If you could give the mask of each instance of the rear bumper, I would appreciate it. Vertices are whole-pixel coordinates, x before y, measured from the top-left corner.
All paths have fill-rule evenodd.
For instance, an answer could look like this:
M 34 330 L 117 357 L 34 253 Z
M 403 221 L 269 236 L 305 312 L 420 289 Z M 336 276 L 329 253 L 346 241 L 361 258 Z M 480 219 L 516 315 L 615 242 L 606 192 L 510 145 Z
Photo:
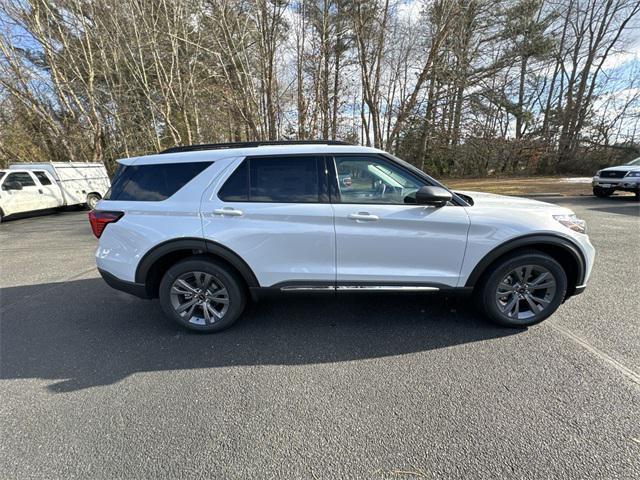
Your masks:
M 99 268 L 98 270 L 103 279 L 110 287 L 144 299 L 149 299 L 150 297 L 147 292 L 145 284 L 130 282 L 122 280 L 108 272 Z

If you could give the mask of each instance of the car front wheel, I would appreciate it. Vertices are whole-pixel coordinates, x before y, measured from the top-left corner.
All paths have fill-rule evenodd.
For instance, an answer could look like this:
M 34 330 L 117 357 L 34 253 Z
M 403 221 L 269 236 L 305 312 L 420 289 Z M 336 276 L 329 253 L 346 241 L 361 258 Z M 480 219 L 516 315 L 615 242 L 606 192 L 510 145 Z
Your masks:
M 613 189 L 607 189 L 600 187 L 595 186 L 597 187 L 593 187 L 593 194 L 598 197 L 603 198 L 608 197 L 612 195 L 614 191 Z
M 159 299 L 164 312 L 180 325 L 196 331 L 209 332 L 215 332 L 220 331 L 232 325 L 238 318 L 244 309 L 246 302 L 246 296 L 242 283 L 232 271 L 225 267 L 205 258 L 195 257 L 177 263 L 166 272 L 161 282 L 159 290 Z
M 554 258 L 541 252 L 533 251 L 522 251 L 507 257 L 492 266 L 485 279 L 479 291 L 479 300 L 484 311 L 491 320 L 502 325 L 512 327 L 526 327 L 539 323 L 554 313 L 563 301 L 567 290 L 567 278 L 564 269 Z

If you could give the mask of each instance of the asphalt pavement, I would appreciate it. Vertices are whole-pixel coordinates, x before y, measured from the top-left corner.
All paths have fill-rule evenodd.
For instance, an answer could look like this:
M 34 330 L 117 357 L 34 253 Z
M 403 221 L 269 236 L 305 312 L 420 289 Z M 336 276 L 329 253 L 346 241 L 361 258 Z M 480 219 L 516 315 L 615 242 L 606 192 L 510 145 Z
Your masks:
M 572 208 L 587 221 L 598 256 L 587 292 L 566 302 L 550 320 L 526 330 L 503 329 L 486 322 L 465 300 L 438 295 L 359 295 L 332 297 L 269 299 L 253 305 L 232 329 L 213 335 L 192 334 L 164 318 L 157 302 L 141 300 L 110 289 L 98 276 L 92 255 L 96 244 L 84 212 L 68 212 L 9 221 L 0 226 L 0 479 L 256 478 L 317 479 L 356 478 L 502 478 L 623 479 L 640 478 L 640 205 L 628 198 L 573 197 L 549 200 Z

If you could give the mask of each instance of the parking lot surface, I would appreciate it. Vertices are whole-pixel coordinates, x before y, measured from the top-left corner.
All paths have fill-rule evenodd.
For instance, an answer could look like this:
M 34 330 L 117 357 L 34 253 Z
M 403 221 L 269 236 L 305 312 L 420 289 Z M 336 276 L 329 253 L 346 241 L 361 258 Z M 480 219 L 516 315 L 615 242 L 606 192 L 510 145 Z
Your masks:
M 524 331 L 495 327 L 481 318 L 465 300 L 435 295 L 379 295 L 273 299 L 254 304 L 233 328 L 215 335 L 200 335 L 182 329 L 163 317 L 157 302 L 140 300 L 109 288 L 98 276 L 92 255 L 96 244 L 84 212 L 69 212 L 9 221 L 0 227 L 0 479 L 54 478 L 540 478 L 640 478 L 640 205 L 626 198 L 575 197 L 549 200 L 572 208 L 587 221 L 598 256 L 587 292 L 566 302 L 548 321 Z

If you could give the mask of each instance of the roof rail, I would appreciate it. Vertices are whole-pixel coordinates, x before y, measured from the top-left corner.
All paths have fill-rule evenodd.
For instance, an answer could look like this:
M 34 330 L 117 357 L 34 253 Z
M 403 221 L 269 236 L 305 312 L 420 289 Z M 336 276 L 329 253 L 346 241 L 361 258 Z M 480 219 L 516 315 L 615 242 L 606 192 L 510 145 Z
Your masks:
M 292 145 L 354 145 L 346 141 L 324 140 L 286 140 L 282 141 L 261 141 L 241 142 L 198 144 L 172 147 L 159 152 L 160 154 L 210 150 L 223 149 L 246 148 L 250 148 L 263 146 Z

